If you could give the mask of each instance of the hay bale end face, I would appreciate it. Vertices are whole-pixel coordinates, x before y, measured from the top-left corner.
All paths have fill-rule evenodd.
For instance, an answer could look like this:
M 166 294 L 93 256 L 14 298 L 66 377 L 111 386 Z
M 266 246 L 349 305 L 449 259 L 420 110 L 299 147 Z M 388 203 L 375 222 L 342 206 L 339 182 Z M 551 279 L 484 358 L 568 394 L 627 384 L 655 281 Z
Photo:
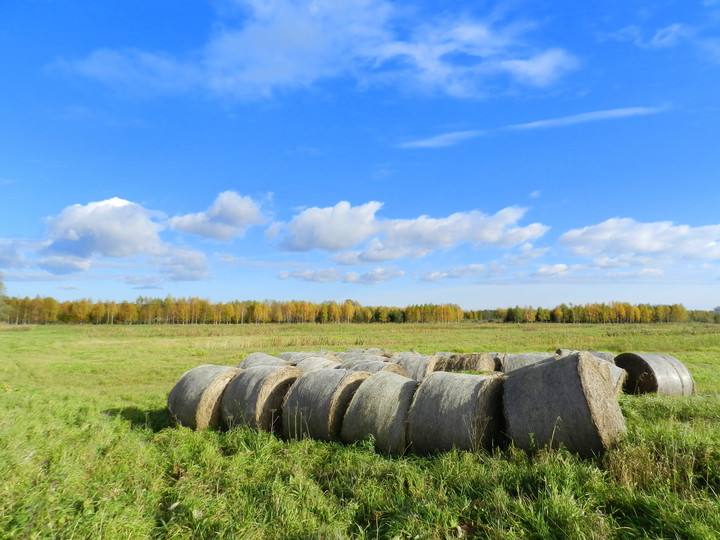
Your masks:
M 169 393 L 167 405 L 171 415 L 178 424 L 195 429 L 204 429 L 208 427 L 218 427 L 221 422 L 220 407 L 219 402 L 226 385 L 235 376 L 243 371 L 229 366 L 201 365 L 184 373 Z
M 391 359 L 391 362 L 400 365 L 405 371 L 407 376 L 418 381 L 422 381 L 427 376 L 431 373 L 438 370 L 438 365 L 443 358 L 436 356 L 430 356 L 417 353 L 401 353 Z
M 421 383 L 416 393 L 408 415 L 408 442 L 413 453 L 426 454 L 438 451 L 447 451 L 454 447 L 463 450 L 476 451 L 482 448 L 489 449 L 502 442 L 503 419 L 502 410 L 502 396 L 505 377 L 499 374 L 478 375 L 442 372 L 435 372 L 428 375 Z
M 504 410 L 508 434 L 516 446 L 527 451 L 548 446 L 558 448 L 561 444 L 570 451 L 584 457 L 601 454 L 618 442 L 625 429 L 624 419 L 613 391 L 607 364 L 601 364 L 585 352 L 562 359 L 523 368 L 509 374 L 504 389 Z
M 286 438 L 311 438 L 320 440 L 331 441 L 339 438 L 344 416 L 351 399 L 362 382 L 371 375 L 366 372 L 359 372 L 342 369 L 319 369 L 302 374 L 291 387 L 283 408 L 283 433 Z
M 557 355 L 562 358 L 570 356 L 575 356 L 580 354 L 587 355 L 592 358 L 601 366 L 607 366 L 613 390 L 616 397 L 622 393 L 627 376 L 627 372 L 623 369 L 615 365 L 614 360 L 608 360 L 607 355 L 599 356 L 600 353 L 588 351 L 573 351 L 565 349 L 558 349 Z
M 629 373 L 625 385 L 625 391 L 632 394 L 653 393 L 672 396 L 687 396 L 695 394 L 695 386 L 694 381 L 687 367 L 678 359 L 668 354 L 652 353 L 622 353 L 615 358 L 615 364 Z
M 407 419 L 413 396 L 418 385 L 418 381 L 387 371 L 379 371 L 364 381 L 355 393 L 348 407 L 341 429 L 341 438 L 343 442 L 350 443 L 366 439 L 370 434 L 374 437 L 376 451 L 400 456 L 407 450 Z
M 472 371 L 487 372 L 495 370 L 495 360 L 490 354 L 484 353 L 449 353 L 439 352 L 434 355 L 440 358 L 435 371 L 457 372 L 460 371 Z
M 300 369 L 290 366 L 274 366 L 262 365 L 249 368 L 230 381 L 223 395 L 221 403 L 222 419 L 225 426 L 229 428 L 248 426 L 258 430 L 281 432 L 282 409 L 284 400 L 291 386 L 304 372 Z
M 502 365 L 502 372 L 507 373 L 542 362 L 545 362 L 557 359 L 557 356 L 550 353 L 515 353 L 513 354 L 506 354 L 501 357 Z

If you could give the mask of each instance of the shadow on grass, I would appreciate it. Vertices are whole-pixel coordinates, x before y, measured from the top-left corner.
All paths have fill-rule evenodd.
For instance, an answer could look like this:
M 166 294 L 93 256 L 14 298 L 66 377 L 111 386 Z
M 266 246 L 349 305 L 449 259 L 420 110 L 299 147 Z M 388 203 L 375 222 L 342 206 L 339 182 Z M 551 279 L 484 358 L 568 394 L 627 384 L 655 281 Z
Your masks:
M 163 408 L 151 410 L 143 410 L 136 407 L 113 408 L 103 412 L 110 416 L 118 416 L 130 422 L 132 429 L 150 429 L 155 433 L 173 424 L 167 408 Z

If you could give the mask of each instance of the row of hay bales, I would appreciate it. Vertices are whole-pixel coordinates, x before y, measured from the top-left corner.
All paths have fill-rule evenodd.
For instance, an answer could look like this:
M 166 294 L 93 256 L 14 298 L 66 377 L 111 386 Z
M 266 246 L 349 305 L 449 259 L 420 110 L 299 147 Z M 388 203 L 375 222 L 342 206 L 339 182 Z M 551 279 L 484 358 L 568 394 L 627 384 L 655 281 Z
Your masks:
M 425 454 L 457 448 L 467 450 L 489 449 L 510 442 L 523 449 L 561 445 L 582 456 L 598 455 L 617 443 L 626 426 L 616 398 L 623 387 L 686 395 L 695 391 L 691 376 L 678 360 L 667 355 L 612 355 L 587 351 L 558 350 L 553 356 L 546 353 L 507 354 L 487 353 L 422 355 L 415 352 L 392 353 L 382 349 L 358 349 L 337 353 L 327 351 L 282 353 L 276 356 L 253 352 L 236 367 L 203 365 L 186 372 L 170 392 L 167 407 L 180 424 L 196 429 L 246 426 L 275 433 L 288 439 L 310 438 L 351 443 L 372 436 L 378 451 L 390 454 Z M 639 382 L 627 383 L 633 376 Z M 458 371 L 485 372 L 471 374 Z

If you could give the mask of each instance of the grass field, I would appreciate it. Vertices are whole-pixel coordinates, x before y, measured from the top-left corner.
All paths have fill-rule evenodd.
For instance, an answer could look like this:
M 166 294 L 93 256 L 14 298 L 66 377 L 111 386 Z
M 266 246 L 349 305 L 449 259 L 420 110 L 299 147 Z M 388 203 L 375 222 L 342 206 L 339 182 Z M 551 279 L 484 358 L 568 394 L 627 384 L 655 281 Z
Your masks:
M 350 325 L 138 326 L 76 326 L 0 327 L 0 538 L 453 538 L 716 538 L 720 529 L 720 337 L 718 325 L 414 325 Z M 619 448 L 596 460 L 582 460 L 564 451 L 541 451 L 531 456 L 511 448 L 485 453 L 452 452 L 424 458 L 413 456 L 391 458 L 375 453 L 370 442 L 348 445 L 303 441 L 286 442 L 272 435 L 245 430 L 196 432 L 171 426 L 165 408 L 166 395 L 183 372 L 204 363 L 236 365 L 248 352 L 379 347 L 400 351 L 489 351 L 512 352 L 554 351 L 558 347 L 619 352 L 667 352 L 687 364 L 697 382 L 697 397 L 622 396 L 621 403 L 629 431 Z

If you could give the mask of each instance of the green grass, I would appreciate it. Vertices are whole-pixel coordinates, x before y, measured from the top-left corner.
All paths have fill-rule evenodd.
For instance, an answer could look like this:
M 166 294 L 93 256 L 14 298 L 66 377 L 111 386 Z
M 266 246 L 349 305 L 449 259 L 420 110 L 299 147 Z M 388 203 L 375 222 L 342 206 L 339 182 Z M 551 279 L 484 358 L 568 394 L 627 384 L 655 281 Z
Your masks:
M 145 326 L 123 327 L 90 326 L 0 327 L 0 538 L 450 538 L 461 534 L 482 538 L 714 538 L 720 528 L 720 338 L 713 325 L 396 325 L 352 325 Z M 166 394 L 184 371 L 204 363 L 236 365 L 248 352 L 378 347 L 394 350 L 532 352 L 565 348 L 665 352 L 682 359 L 697 380 L 697 397 L 622 396 L 621 403 L 629 431 L 620 446 L 597 460 L 581 460 L 565 451 L 541 451 L 529 456 L 512 448 L 486 453 L 451 452 L 423 458 L 414 456 L 391 458 L 375 453 L 370 441 L 352 445 L 282 440 L 270 434 L 245 430 L 196 432 L 171 426 L 165 408 Z

